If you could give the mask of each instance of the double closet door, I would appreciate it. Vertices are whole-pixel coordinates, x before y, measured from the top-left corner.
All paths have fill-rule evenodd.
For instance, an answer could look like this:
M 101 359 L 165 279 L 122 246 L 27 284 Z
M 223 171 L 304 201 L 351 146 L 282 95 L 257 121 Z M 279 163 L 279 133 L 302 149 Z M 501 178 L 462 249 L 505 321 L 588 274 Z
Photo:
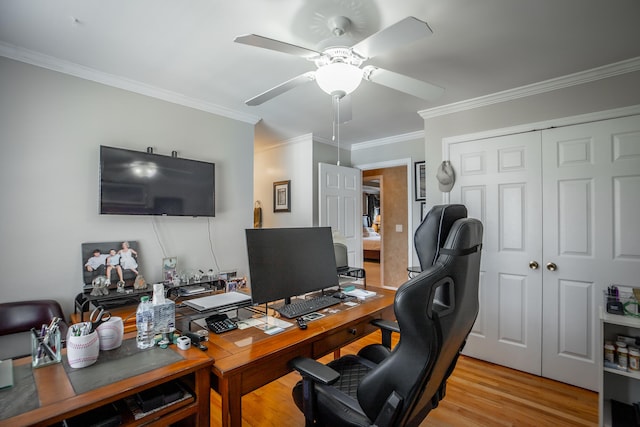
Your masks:
M 611 284 L 640 285 L 640 172 L 640 116 L 633 116 L 584 124 L 448 144 L 444 150 L 456 172 L 456 183 L 450 194 L 450 202 L 466 204 L 470 216 L 480 219 L 485 227 L 480 290 L 480 313 L 464 350 L 467 355 L 596 391 L 598 384 L 598 358 L 602 345 L 598 327 L 599 309 L 603 299 L 602 291 Z

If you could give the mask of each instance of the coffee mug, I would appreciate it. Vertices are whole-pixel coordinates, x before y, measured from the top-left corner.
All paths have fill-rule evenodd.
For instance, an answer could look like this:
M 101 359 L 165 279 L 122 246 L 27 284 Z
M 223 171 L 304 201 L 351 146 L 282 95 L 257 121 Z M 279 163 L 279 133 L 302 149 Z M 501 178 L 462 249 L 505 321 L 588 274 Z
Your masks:
M 113 316 L 108 321 L 103 323 L 96 329 L 99 336 L 99 346 L 100 350 L 111 350 L 120 347 L 122 343 L 124 331 L 123 321 L 121 317 Z

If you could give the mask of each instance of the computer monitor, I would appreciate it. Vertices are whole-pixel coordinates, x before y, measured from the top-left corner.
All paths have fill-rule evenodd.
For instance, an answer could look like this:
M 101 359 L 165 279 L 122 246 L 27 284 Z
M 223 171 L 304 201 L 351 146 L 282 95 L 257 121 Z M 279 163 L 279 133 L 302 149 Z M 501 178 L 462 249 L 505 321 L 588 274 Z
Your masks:
M 246 235 L 248 254 L 251 295 L 253 304 L 262 304 L 284 299 L 327 288 L 339 286 L 332 236 L 331 227 L 300 227 L 294 228 L 246 229 Z

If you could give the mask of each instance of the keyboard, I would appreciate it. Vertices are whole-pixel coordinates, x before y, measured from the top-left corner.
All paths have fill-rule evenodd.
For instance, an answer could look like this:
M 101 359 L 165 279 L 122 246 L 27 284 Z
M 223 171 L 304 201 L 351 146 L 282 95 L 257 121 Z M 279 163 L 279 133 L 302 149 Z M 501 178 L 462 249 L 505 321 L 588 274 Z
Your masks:
M 208 329 L 217 334 L 237 329 L 237 324 L 234 320 L 230 319 L 224 314 L 217 314 L 207 317 L 205 320 Z
M 297 300 L 289 304 L 286 304 L 280 307 L 274 307 L 275 310 L 283 316 L 287 318 L 296 318 L 304 315 L 313 312 L 338 304 L 342 301 L 330 295 L 325 295 L 309 299 Z

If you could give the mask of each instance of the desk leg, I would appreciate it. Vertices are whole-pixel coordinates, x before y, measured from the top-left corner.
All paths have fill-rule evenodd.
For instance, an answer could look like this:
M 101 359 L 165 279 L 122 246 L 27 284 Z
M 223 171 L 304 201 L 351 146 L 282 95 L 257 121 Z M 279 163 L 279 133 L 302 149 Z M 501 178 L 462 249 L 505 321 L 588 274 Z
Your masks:
M 219 384 L 221 399 L 221 418 L 223 427 L 241 427 L 242 420 L 241 403 L 242 394 L 241 396 L 240 378 L 233 377 L 231 378 L 221 379 Z
M 205 367 L 207 368 L 200 369 L 195 372 L 195 385 L 198 404 L 198 409 L 196 425 L 201 426 L 208 426 L 210 422 L 210 367 Z

